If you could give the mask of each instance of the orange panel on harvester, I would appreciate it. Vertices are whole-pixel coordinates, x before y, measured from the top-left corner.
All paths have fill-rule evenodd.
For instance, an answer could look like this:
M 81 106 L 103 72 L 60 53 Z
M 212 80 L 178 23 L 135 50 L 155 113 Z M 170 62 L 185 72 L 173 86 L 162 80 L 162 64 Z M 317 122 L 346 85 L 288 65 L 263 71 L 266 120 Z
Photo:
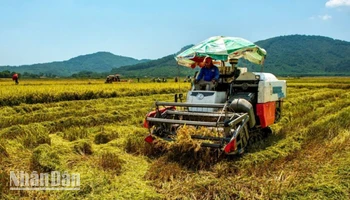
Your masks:
M 256 105 L 257 113 L 258 118 L 259 116 L 261 126 L 264 128 L 274 123 L 275 119 L 275 111 L 276 107 L 275 102 L 268 102 L 266 103 L 261 103 Z

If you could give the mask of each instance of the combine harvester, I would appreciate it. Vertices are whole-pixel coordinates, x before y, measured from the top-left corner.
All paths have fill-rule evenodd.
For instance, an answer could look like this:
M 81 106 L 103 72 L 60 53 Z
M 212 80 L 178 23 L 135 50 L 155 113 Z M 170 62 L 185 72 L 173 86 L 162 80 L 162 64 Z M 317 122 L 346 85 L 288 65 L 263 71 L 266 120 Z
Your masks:
M 275 123 L 280 119 L 283 99 L 286 97 L 286 81 L 277 79 L 273 74 L 261 72 L 247 72 L 246 68 L 237 68 L 238 59 L 243 58 L 255 64 L 263 65 L 266 55 L 266 51 L 253 43 L 241 38 L 216 36 L 208 39 L 179 54 L 175 58 L 179 65 L 194 68 L 202 62 L 207 55 L 213 59 L 220 72 L 220 77 L 215 90 L 195 90 L 195 86 L 187 93 L 186 102 L 182 102 L 182 94 L 175 94 L 175 102 L 155 102 L 155 110 L 147 114 L 143 127 L 150 129 L 150 133 L 145 139 L 146 142 L 152 143 L 155 139 L 160 138 L 168 141 L 172 141 L 176 140 L 177 129 L 183 126 L 206 127 L 214 132 L 220 133 L 220 136 L 212 136 L 196 134 L 191 136 L 192 139 L 203 140 L 201 146 L 221 149 L 226 154 L 230 155 L 243 153 L 245 149 L 250 142 L 264 137 L 271 132 L 269 126 Z

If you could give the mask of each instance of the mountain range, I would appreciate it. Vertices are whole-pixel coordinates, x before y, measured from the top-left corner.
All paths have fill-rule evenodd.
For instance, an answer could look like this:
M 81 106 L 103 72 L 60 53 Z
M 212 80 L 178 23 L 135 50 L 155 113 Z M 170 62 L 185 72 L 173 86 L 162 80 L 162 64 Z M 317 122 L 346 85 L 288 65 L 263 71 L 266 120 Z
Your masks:
M 294 75 L 298 76 L 303 75 L 350 75 L 350 42 L 338 40 L 322 36 L 289 35 L 276 37 L 256 42 L 256 44 L 263 48 L 267 51 L 267 57 L 264 66 L 264 71 L 273 73 L 277 75 Z M 109 74 L 119 73 L 123 76 L 134 77 L 162 77 L 185 76 L 193 74 L 195 70 L 180 66 L 178 66 L 174 58 L 178 52 L 154 60 L 149 60 L 145 59 L 141 60 L 136 59 L 113 54 L 108 52 L 98 52 L 96 53 L 79 56 L 66 61 L 28 65 L 24 65 L 16 67 L 10 66 L 0 66 L 0 71 L 8 70 L 22 73 L 25 72 L 31 73 L 54 74 L 60 76 L 68 76 L 83 71 L 88 71 Z M 239 66 L 246 67 L 251 71 L 260 71 L 260 66 L 254 65 L 240 58 Z M 179 51 L 189 48 L 194 45 L 187 45 Z
M 0 66 L 0 71 L 8 70 L 11 71 L 15 71 L 19 73 L 27 72 L 33 74 L 40 74 L 64 76 L 69 76 L 75 73 L 83 71 L 88 71 L 101 73 L 111 71 L 111 69 L 123 66 L 136 64 L 149 61 L 151 61 L 147 59 L 139 60 L 134 58 L 117 55 L 115 55 L 109 52 L 97 52 L 95 53 L 78 56 L 65 61 L 59 61 L 47 63 L 27 65 L 15 66 Z

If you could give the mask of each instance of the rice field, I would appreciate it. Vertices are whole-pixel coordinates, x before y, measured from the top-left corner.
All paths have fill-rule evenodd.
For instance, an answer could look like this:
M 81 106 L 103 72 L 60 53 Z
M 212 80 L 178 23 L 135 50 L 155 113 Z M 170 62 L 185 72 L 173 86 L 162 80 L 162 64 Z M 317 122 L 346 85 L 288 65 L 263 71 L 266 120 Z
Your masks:
M 350 199 L 350 77 L 318 77 L 316 78 L 287 78 L 288 93 L 283 106 L 283 116 L 280 122 L 272 126 L 273 134 L 264 140 L 254 144 L 241 156 L 219 159 L 212 153 L 188 144 L 176 144 L 169 147 L 162 143 L 156 143 L 153 147 L 143 141 L 148 132 L 142 126 L 145 115 L 153 106 L 154 101 L 172 101 L 175 93 L 185 93 L 190 87 L 189 83 L 167 83 L 133 82 L 104 84 L 104 80 L 20 80 L 20 85 L 15 85 L 11 80 L 0 79 L 0 199 L 182 199 Z M 9 191 L 9 171 L 48 172 L 53 170 L 72 173 L 80 173 L 81 185 L 78 191 Z M 190 130 L 184 130 L 183 137 Z

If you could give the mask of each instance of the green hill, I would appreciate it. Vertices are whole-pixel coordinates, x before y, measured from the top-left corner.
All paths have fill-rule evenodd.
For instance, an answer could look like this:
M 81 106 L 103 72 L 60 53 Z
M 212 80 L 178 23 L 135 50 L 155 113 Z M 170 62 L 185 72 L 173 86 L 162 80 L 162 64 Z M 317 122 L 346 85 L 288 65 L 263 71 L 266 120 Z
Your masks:
M 124 75 L 122 76 L 139 77 L 172 77 L 180 75 L 180 76 L 184 76 L 192 74 L 195 70 L 184 67 L 177 65 L 177 64 L 174 58 L 175 54 L 171 55 L 169 55 L 159 59 L 133 65 L 120 67 L 121 68 L 116 68 L 112 69 L 111 73 L 113 74 L 118 73 Z
M 179 53 L 193 46 L 194 45 L 188 45 L 184 47 L 181 50 L 175 54 L 173 54 L 154 60 L 133 65 L 127 66 L 123 66 L 119 68 L 114 68 L 111 72 L 112 74 L 117 73 L 121 74 L 125 76 L 144 77 L 144 76 L 149 77 L 168 77 L 181 76 L 185 76 L 193 74 L 196 70 L 200 70 L 198 68 L 194 69 L 192 69 L 180 66 L 177 64 L 174 57 Z
M 265 64 L 264 65 L 264 71 L 280 75 L 346 75 L 344 74 L 350 75 L 350 61 L 349 57 L 350 53 L 350 42 L 343 41 L 321 36 L 290 35 L 291 36 L 282 36 L 256 42 L 256 44 L 264 48 L 268 52 Z M 242 64 L 248 66 L 254 70 L 258 70 L 261 68 L 247 63 L 245 60 Z
M 276 37 L 256 42 L 256 44 L 267 50 L 267 58 L 264 67 L 264 71 L 273 73 L 277 75 L 290 75 L 294 76 L 311 75 L 350 75 L 350 42 L 338 40 L 321 36 L 291 35 Z M 178 52 L 155 60 L 138 60 L 133 58 L 116 55 L 108 52 L 99 52 L 91 54 L 79 56 L 66 61 L 28 65 L 24 65 L 16 67 L 10 66 L 0 66 L 0 72 L 7 70 L 13 72 L 13 71 L 21 73 L 27 72 L 33 74 L 68 76 L 84 71 L 84 73 L 100 73 L 104 72 L 103 76 L 109 73 L 117 73 L 123 76 L 136 77 L 163 77 L 186 76 L 192 74 L 200 68 L 192 69 L 178 66 L 174 58 L 177 53 L 191 47 L 193 45 L 187 45 Z M 249 71 L 260 71 L 260 67 L 241 59 L 239 66 L 244 67 L 248 67 Z
M 98 52 L 93 54 L 83 55 L 70 59 L 66 61 L 46 63 L 29 65 L 24 65 L 16 67 L 10 66 L 1 66 L 0 71 L 6 71 L 4 70 L 15 71 L 21 73 L 27 72 L 35 74 L 45 74 L 49 75 L 52 74 L 60 76 L 69 76 L 73 74 L 81 71 L 104 72 L 110 71 L 113 68 L 117 68 L 121 66 L 137 64 L 143 62 L 150 60 L 139 60 L 129 57 L 115 55 L 111 53 L 107 52 Z
M 264 67 L 264 71 L 273 73 L 277 75 L 350 75 L 350 59 L 348 55 L 350 55 L 350 42 L 343 41 L 321 36 L 289 35 L 291 36 L 282 36 L 256 42 L 256 44 L 266 49 L 268 53 Z M 113 69 L 111 73 L 119 73 L 128 76 L 160 76 L 171 77 L 180 74 L 181 76 L 191 74 L 196 70 L 185 68 L 177 65 L 174 58 L 175 54 L 155 60 L 134 65 L 121 67 L 118 69 Z M 241 58 L 239 66 L 248 67 L 249 71 L 261 71 L 260 66 L 253 65 Z

